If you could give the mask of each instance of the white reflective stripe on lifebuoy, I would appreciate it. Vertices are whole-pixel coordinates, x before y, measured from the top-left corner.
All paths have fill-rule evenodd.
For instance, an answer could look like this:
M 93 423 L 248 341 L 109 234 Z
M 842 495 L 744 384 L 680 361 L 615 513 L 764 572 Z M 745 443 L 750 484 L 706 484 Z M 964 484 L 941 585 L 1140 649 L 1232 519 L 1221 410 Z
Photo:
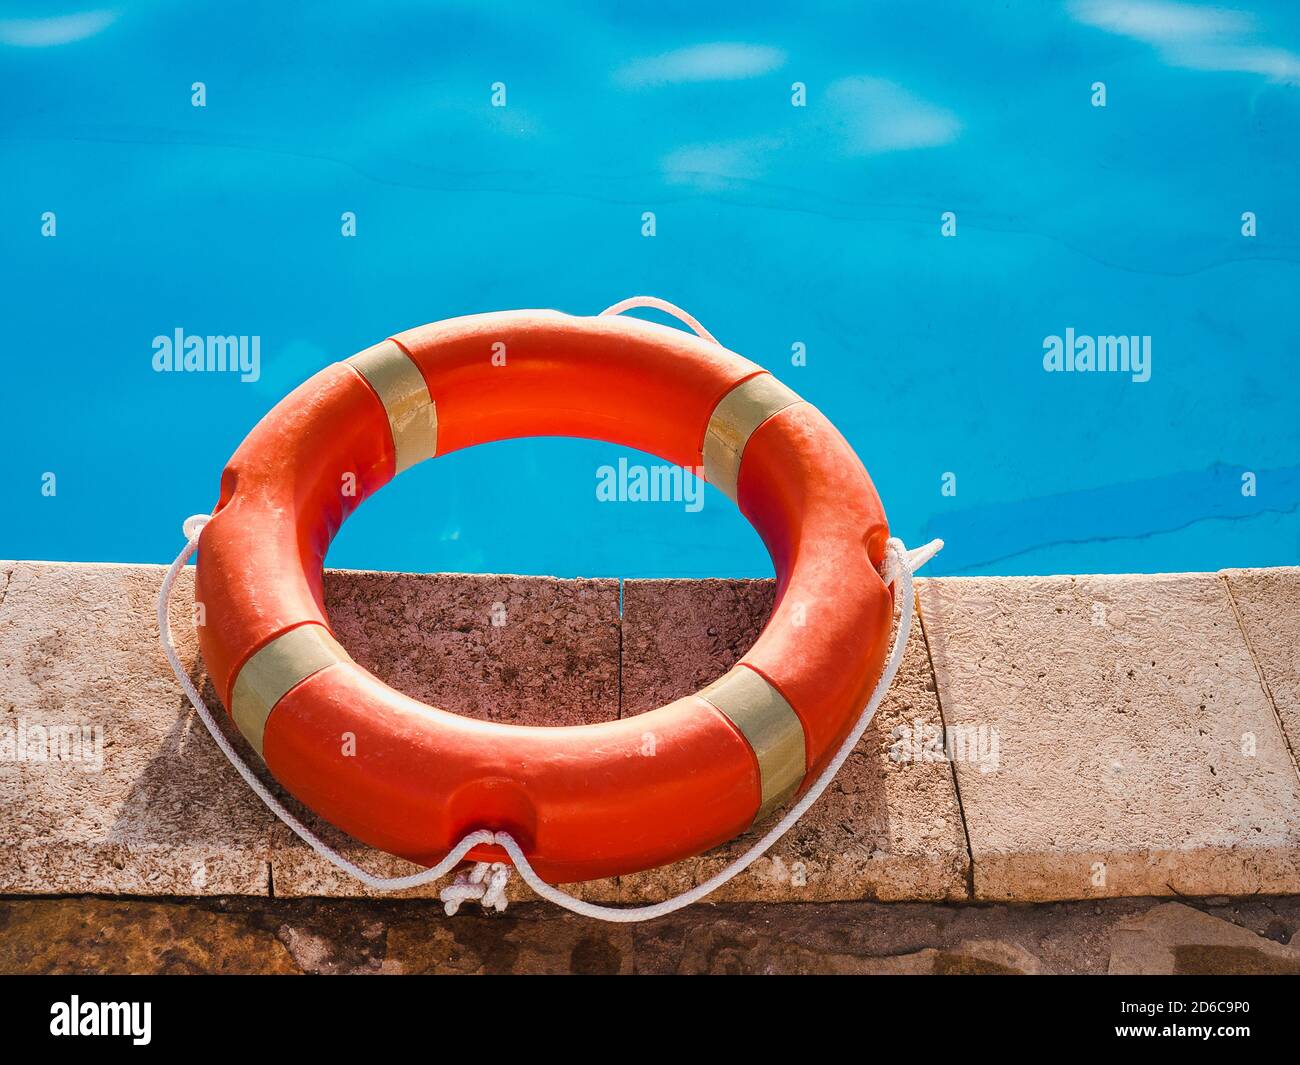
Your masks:
M 756 671 L 744 665 L 737 665 L 697 694 L 723 713 L 739 730 L 752 748 L 758 761 L 761 783 L 761 802 L 754 821 L 760 821 L 792 795 L 803 779 L 806 767 L 806 741 L 802 723 L 790 705 L 777 689 Z
M 350 661 L 350 656 L 322 625 L 304 624 L 284 632 L 255 652 L 240 668 L 232 690 L 231 714 L 240 731 L 259 755 L 263 757 L 263 738 L 267 719 L 278 701 L 302 680 L 333 664 Z
M 732 389 L 719 401 L 710 418 L 704 440 L 702 458 L 706 480 L 724 492 L 733 502 L 737 502 L 737 486 L 744 449 L 752 433 L 772 415 L 802 401 L 800 397 L 769 373 L 763 373 L 744 381 Z
M 362 375 L 379 397 L 386 410 L 392 434 L 396 458 L 395 474 L 437 454 L 437 421 L 436 406 L 429 393 L 423 374 L 403 349 L 390 339 L 352 356 L 346 361 Z

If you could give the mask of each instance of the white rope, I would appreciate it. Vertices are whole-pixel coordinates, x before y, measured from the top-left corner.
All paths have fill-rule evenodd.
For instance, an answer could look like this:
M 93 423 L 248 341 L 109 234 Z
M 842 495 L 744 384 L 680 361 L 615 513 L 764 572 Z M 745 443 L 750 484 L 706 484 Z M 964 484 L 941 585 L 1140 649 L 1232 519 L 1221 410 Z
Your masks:
M 638 308 L 651 308 L 660 310 L 680 320 L 702 338 L 721 346 L 720 342 L 696 319 L 687 312 L 667 301 L 657 297 L 645 296 L 634 296 L 621 301 L 603 310 L 598 316 L 618 315 L 628 310 Z
M 182 665 L 172 642 L 169 618 L 170 597 L 177 576 L 197 548 L 199 537 L 210 516 L 201 514 L 189 517 L 182 526 L 187 543 L 166 573 L 159 593 L 157 609 L 160 639 L 169 662 L 195 710 L 222 752 L 267 807 L 317 854 L 373 890 L 390 891 L 421 886 L 447 875 L 475 846 L 496 844 L 506 851 L 521 878 L 537 895 L 579 915 L 616 923 L 632 923 L 653 919 L 696 903 L 746 869 L 787 832 L 820 797 L 860 741 L 901 664 L 909 636 L 914 609 L 913 573 L 940 551 L 944 541 L 936 539 L 910 553 L 901 540 L 892 537 L 887 544 L 883 578 L 887 586 L 893 585 L 900 616 L 886 665 L 869 700 L 853 728 L 814 783 L 783 817 L 742 855 L 703 883 L 668 900 L 645 906 L 624 908 L 597 905 L 580 900 L 540 879 L 512 835 L 483 829 L 466 834 L 439 863 L 418 873 L 395 877 L 377 877 L 338 853 L 292 814 L 253 772 L 221 730 Z M 462 871 L 439 893 L 446 913 L 454 916 L 463 901 L 476 900 L 484 909 L 505 910 L 510 867 L 501 862 L 476 862 L 469 872 Z M 607 316 L 637 307 L 653 307 L 677 317 L 704 339 L 719 343 L 696 319 L 669 302 L 653 297 L 639 296 L 623 300 L 600 313 Z
M 506 889 L 509 879 L 509 866 L 501 862 L 475 862 L 471 871 L 458 873 L 452 885 L 444 888 L 440 893 L 447 916 L 455 915 L 462 901 L 475 900 L 485 910 L 491 908 L 501 913 L 507 908 Z

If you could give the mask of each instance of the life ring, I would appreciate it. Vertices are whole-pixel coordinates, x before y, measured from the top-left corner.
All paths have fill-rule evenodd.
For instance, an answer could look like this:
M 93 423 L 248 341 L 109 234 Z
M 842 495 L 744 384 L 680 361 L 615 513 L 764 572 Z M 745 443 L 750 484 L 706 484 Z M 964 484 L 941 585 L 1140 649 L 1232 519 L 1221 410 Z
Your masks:
M 361 841 L 428 867 L 473 829 L 509 831 L 541 877 L 552 883 L 588 880 L 658 866 L 715 847 L 765 818 L 816 776 L 842 742 L 882 673 L 892 620 L 892 596 L 879 574 L 889 532 L 877 492 L 851 447 L 823 415 L 756 364 L 698 336 L 638 319 L 529 310 L 460 317 L 400 333 L 316 374 L 280 402 L 246 437 L 223 472 L 219 501 L 200 538 L 195 590 L 205 614 L 199 641 L 212 682 L 239 729 L 281 784 L 306 806 Z M 581 726 L 535 727 L 483 722 L 431 707 L 388 687 L 350 659 L 331 633 L 323 598 L 323 561 L 330 540 L 353 508 L 401 471 L 424 459 L 480 443 L 523 436 L 575 436 L 609 441 L 695 468 L 739 505 L 771 553 L 778 581 L 775 608 L 757 641 L 733 669 L 697 693 L 636 717 Z M 503 860 L 498 847 L 472 850 L 475 860 Z

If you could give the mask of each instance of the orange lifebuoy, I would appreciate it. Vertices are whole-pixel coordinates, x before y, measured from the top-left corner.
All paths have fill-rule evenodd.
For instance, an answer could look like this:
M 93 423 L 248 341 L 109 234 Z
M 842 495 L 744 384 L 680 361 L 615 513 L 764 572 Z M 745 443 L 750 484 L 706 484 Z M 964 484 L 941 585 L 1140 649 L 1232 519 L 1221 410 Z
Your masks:
M 740 834 L 811 781 L 844 739 L 881 673 L 891 629 L 891 595 L 879 574 L 889 532 L 879 497 L 851 447 L 822 414 L 757 365 L 719 346 L 678 330 L 634 319 L 519 310 L 452 319 L 401 333 L 317 374 L 279 403 L 249 434 L 223 472 L 219 501 L 199 540 L 196 597 L 206 608 L 199 641 L 214 685 L 239 728 L 287 791 L 360 841 L 424 865 L 433 865 L 470 830 L 509 831 L 541 877 L 556 883 L 645 870 L 705 850 Z M 430 707 L 389 688 L 352 661 L 332 635 L 323 602 L 322 567 L 329 541 L 352 508 L 399 472 L 425 458 L 497 439 L 539 435 L 582 436 L 629 446 L 696 469 L 739 504 L 772 555 L 778 582 L 774 611 L 756 643 L 733 669 L 700 692 L 634 718 L 571 727 L 527 727 L 478 721 Z M 501 861 L 497 847 L 480 847 L 470 857 Z M 506 368 L 492 365 L 501 343 L 508 353 Z M 356 493 L 340 491 L 349 474 Z

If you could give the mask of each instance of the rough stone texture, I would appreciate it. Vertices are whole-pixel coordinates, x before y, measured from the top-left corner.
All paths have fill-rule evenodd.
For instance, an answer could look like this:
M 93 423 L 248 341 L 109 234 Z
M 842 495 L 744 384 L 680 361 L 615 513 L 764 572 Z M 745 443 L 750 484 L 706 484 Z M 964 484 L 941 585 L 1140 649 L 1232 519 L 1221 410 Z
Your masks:
M 86 773 L 79 762 L 39 763 L 0 758 L 0 805 L 8 831 L 0 849 L 0 892 L 193 895 L 266 893 L 273 882 L 276 895 L 365 893 L 355 881 L 319 858 L 270 815 L 216 749 L 181 693 L 159 646 L 154 604 L 164 567 L 5 562 L 0 617 L 0 725 L 10 734 L 20 726 L 102 726 L 103 771 Z M 618 710 L 618 587 L 616 581 L 558 581 L 542 578 L 401 575 L 328 571 L 327 604 L 339 638 L 363 665 L 408 694 L 474 717 L 558 724 L 616 718 Z M 215 710 L 219 700 L 203 672 L 190 612 L 193 569 L 182 572 L 173 596 L 173 629 L 182 661 Z M 390 876 L 414 871 L 410 864 L 359 846 L 283 796 L 308 824 L 370 870 Z M 581 888 L 591 898 L 613 898 L 614 883 L 605 880 Z M 259 763 L 221 713 L 226 733 L 255 765 Z M 530 898 L 532 892 L 515 882 L 511 899 Z M 410 893 L 436 896 L 440 883 Z
M 530 906 L 533 918 L 520 920 L 512 909 L 507 915 L 443 917 L 441 906 L 432 900 L 300 899 L 235 898 L 204 901 L 67 898 L 0 900 L 0 973 L 61 974 L 215 973 L 232 974 L 415 974 L 552 973 L 607 974 L 631 972 L 631 932 L 626 927 L 602 925 Z
M 184 901 L 63 897 L 52 899 L 0 899 L 0 973 L 630 973 L 1065 973 L 1226 971 L 1248 973 L 1295 971 L 1294 935 L 1300 924 L 1300 898 L 1262 898 L 1169 904 L 1147 899 L 1024 905 L 991 904 L 978 906 L 922 903 L 728 904 L 698 906 L 644 925 L 611 927 L 534 903 L 486 917 L 471 911 L 446 920 L 436 902 L 420 900 L 226 898 Z
M 1281 944 L 1251 931 L 1179 903 L 1167 903 L 1121 923 L 1111 934 L 1112 952 L 1108 970 L 1113 975 L 1140 975 L 1174 973 L 1190 975 L 1205 974 L 1247 975 L 1252 974 L 1300 974 L 1300 946 Z
M 0 811 L 6 831 L 0 846 L 0 891 L 195 895 L 267 892 L 272 819 L 217 750 L 180 691 L 159 645 L 154 601 L 164 568 L 147 566 L 11 563 L 0 613 L 0 741 L 16 744 L 0 760 Z M 87 728 L 78 760 L 37 761 L 16 758 L 18 732 L 38 740 L 34 728 Z M 193 599 L 191 570 L 180 578 L 175 626 L 181 658 L 193 678 L 201 680 L 188 604 Z M 102 769 L 94 770 L 94 729 L 102 729 Z
M 1300 759 L 1300 642 L 1300 567 L 1280 567 L 1271 569 L 1244 570 L 1240 569 L 1222 571 L 1221 575 L 1226 581 L 1249 645 L 1288 740 L 1294 759 Z
M 919 593 L 942 708 L 948 726 L 995 728 L 999 743 L 998 769 L 985 773 L 978 762 L 956 760 L 958 789 L 971 845 L 976 898 L 1035 900 L 1109 896 L 1277 893 L 1300 891 L 1300 783 L 1221 579 L 1214 574 L 926 580 Z
M 920 625 L 915 625 L 899 674 L 866 735 L 825 795 L 771 851 L 716 894 L 719 899 L 820 901 L 859 898 L 894 899 L 965 898 L 968 854 L 948 763 L 913 758 L 912 732 L 939 726 L 939 712 Z M 694 580 L 626 581 L 624 593 L 623 714 L 642 713 L 698 689 L 727 671 L 752 645 L 771 611 L 774 591 L 773 581 Z M 754 832 L 700 857 L 620 879 L 620 896 L 627 901 L 654 901 L 687 889 L 712 875 L 751 844 L 758 833 Z
M 552 578 L 327 571 L 325 604 L 337 637 L 358 662 L 388 684 L 414 698 L 466 716 L 516 724 L 567 725 L 617 719 L 619 699 L 619 593 L 617 580 L 557 580 Z M 275 895 L 363 895 L 375 893 L 320 858 L 288 830 L 278 825 L 271 862 Z M 364 847 L 312 817 L 322 836 L 343 853 L 377 875 L 396 876 L 418 871 L 417 866 Z M 611 901 L 616 895 L 613 879 L 569 887 L 572 892 L 594 901 Z M 536 898 L 518 878 L 512 878 L 507 894 L 511 901 Z M 442 882 L 396 894 L 404 896 L 436 896 Z
M 0 972 L 9 974 L 293 974 L 302 971 L 285 944 L 276 937 L 271 913 L 251 920 L 246 912 L 225 913 L 219 901 L 212 909 L 200 902 L 63 897 L 46 899 L 0 900 Z
M 1201 575 L 923 581 L 919 584 L 935 685 L 920 630 L 915 630 L 902 673 L 863 746 L 807 820 L 727 892 L 735 900 L 963 899 L 971 881 L 979 899 L 1039 900 L 1110 895 L 1219 895 L 1300 891 L 1300 783 L 1277 721 L 1295 722 L 1298 687 L 1293 656 L 1300 634 L 1294 569 Z M 355 895 L 359 889 L 279 827 L 216 750 L 179 691 L 158 646 L 153 606 L 163 567 L 0 562 L 0 813 L 8 830 L 0 844 L 0 894 Z M 620 712 L 620 639 L 617 582 L 332 572 L 326 576 L 330 609 L 344 644 L 375 673 L 412 695 L 463 713 L 555 725 L 612 718 Z M 637 713 L 707 683 L 727 669 L 752 642 L 771 608 L 771 582 L 628 582 L 622 651 L 621 712 Z M 971 868 L 947 762 L 890 759 L 890 748 L 913 752 L 902 725 L 937 726 L 942 711 L 949 726 L 995 726 L 997 750 L 955 747 L 957 780 L 975 857 Z M 102 727 L 103 768 L 89 773 L 80 761 L 18 761 L 15 738 L 20 725 Z M 645 901 L 695 884 L 740 848 L 736 845 L 650 873 L 581 887 L 591 899 Z M 899 965 L 1033 967 L 1023 956 L 986 945 L 1005 936 L 973 926 L 954 939 L 912 945 L 893 954 L 937 951 Z M 188 571 L 177 590 L 175 628 L 183 661 L 213 705 L 186 608 L 192 588 Z M 406 873 L 412 867 L 356 846 L 322 830 L 377 872 Z M 727 956 L 725 942 L 695 931 L 688 947 Z M 804 965 L 798 938 L 785 945 L 791 969 Z M 1060 960 L 1019 943 L 1053 972 Z M 516 878 L 511 899 L 529 897 Z
M 619 702 L 619 581 L 463 574 L 413 574 L 360 571 L 327 571 L 326 606 L 335 633 L 354 658 L 384 682 L 414 698 L 465 716 L 507 723 L 535 725 L 570 725 L 617 719 Z

